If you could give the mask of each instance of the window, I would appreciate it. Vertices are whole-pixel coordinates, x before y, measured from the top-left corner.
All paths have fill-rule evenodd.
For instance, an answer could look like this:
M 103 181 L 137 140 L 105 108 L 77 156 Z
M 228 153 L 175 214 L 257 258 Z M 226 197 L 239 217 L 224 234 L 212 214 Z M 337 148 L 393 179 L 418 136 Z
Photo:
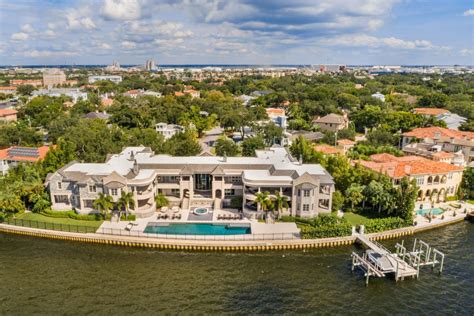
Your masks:
M 118 189 L 111 189 L 110 191 L 112 196 L 117 196 L 118 194 Z
M 235 190 L 233 189 L 225 189 L 225 196 L 235 196 Z
M 183 181 L 189 181 L 190 179 L 190 177 L 188 176 L 184 176 L 182 177 Z
M 228 180 L 232 183 L 241 183 L 242 181 L 240 176 L 231 176 L 227 178 L 229 179 Z
M 220 176 L 215 176 L 214 179 L 216 181 L 222 181 L 222 177 Z
M 60 190 L 62 190 L 62 182 L 58 182 L 57 184 L 57 188 Z
M 303 204 L 303 211 L 308 212 L 309 210 L 309 204 Z
M 309 197 L 310 195 L 311 190 L 303 190 L 304 196 L 305 197 Z
M 172 195 L 177 196 L 181 195 L 180 194 L 180 189 L 171 189 L 171 191 Z
M 298 196 L 301 196 L 301 189 L 298 189 Z
M 56 203 L 64 203 L 68 204 L 69 200 L 67 195 L 56 195 L 54 196 L 55 202 Z
M 423 176 L 420 176 L 416 177 L 416 184 L 419 185 L 423 185 L 424 183 L 424 178 Z
M 453 179 L 453 173 L 449 172 L 451 173 L 448 173 L 448 179 Z
M 89 192 L 91 193 L 95 193 L 96 191 L 96 186 L 94 185 L 89 185 Z

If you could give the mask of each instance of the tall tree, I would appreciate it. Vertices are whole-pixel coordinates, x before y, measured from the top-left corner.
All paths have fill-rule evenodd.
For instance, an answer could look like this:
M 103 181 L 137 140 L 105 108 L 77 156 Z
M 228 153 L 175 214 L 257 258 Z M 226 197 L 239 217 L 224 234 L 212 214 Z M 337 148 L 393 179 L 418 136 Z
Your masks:
M 124 209 L 125 211 L 126 218 L 128 219 L 128 217 L 129 209 L 135 207 L 135 202 L 134 197 L 132 192 L 128 192 L 122 191 L 121 194 L 120 198 L 118 199 L 117 203 L 119 210 L 120 210 Z
M 350 201 L 351 203 L 351 210 L 354 210 L 355 206 L 361 202 L 363 201 L 364 196 L 363 194 L 364 186 L 354 183 L 347 188 L 346 192 L 346 199 Z
M 113 207 L 114 203 L 112 197 L 101 192 L 98 197 L 98 198 L 93 201 L 93 207 L 100 212 L 104 219 L 105 220 L 109 212 Z

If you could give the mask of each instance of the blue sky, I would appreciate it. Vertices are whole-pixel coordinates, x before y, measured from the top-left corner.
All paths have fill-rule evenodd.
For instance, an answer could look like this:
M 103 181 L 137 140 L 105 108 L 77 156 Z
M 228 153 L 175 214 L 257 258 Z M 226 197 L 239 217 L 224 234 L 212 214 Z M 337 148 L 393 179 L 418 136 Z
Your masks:
M 158 64 L 308 64 L 331 63 L 358 64 L 474 64 L 474 2 L 469 0 L 216 0 L 17 0 L 0 0 L 0 64 L 109 64 L 114 59 L 123 64 L 141 64 L 152 57 Z

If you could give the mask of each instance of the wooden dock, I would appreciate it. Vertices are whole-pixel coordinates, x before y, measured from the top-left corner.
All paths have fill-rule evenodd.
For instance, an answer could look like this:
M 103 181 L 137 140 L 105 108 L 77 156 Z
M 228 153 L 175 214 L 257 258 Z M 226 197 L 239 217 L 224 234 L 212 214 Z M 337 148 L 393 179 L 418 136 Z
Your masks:
M 444 265 L 444 254 L 438 250 L 431 247 L 426 243 L 420 240 L 415 239 L 412 251 L 408 251 L 403 243 L 395 245 L 396 251 L 397 252 L 393 253 L 385 247 L 362 233 L 355 233 L 352 235 L 356 237 L 356 241 L 363 245 L 367 249 L 362 255 L 352 252 L 352 272 L 357 267 L 364 272 L 366 285 L 368 285 L 370 277 L 385 277 L 393 274 L 395 281 L 403 280 L 408 277 L 419 278 L 420 267 L 425 266 L 431 266 L 433 270 L 435 266 L 439 265 L 439 273 L 441 273 Z

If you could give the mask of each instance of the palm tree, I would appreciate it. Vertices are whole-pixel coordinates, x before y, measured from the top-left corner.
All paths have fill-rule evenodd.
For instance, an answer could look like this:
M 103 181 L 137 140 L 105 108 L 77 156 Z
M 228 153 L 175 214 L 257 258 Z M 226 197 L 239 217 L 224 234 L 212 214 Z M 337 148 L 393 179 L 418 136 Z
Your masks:
M 101 213 L 104 219 L 105 220 L 109 212 L 113 207 L 113 201 L 112 197 L 103 193 L 99 193 L 99 197 L 93 201 L 93 207 Z
M 364 186 L 354 183 L 347 188 L 346 192 L 346 198 L 351 201 L 351 210 L 354 211 L 354 206 L 360 203 L 364 198 L 363 192 L 364 190 Z
M 275 197 L 273 201 L 273 203 L 277 212 L 277 217 L 280 218 L 282 209 L 284 208 L 288 208 L 288 199 L 286 196 L 282 195 L 281 195 L 279 191 L 275 191 Z
M 159 194 L 155 196 L 155 198 L 156 208 L 160 208 L 168 205 L 169 202 L 167 198 L 163 193 L 159 193 Z
M 267 191 L 264 192 L 259 192 L 255 195 L 256 197 L 255 202 L 256 200 L 258 208 L 257 206 L 258 211 L 260 209 L 265 212 L 266 212 L 274 205 L 269 197 L 270 193 Z M 268 218 L 266 215 L 266 219 Z
M 133 207 L 135 206 L 135 202 L 133 193 L 132 192 L 128 192 L 122 191 L 121 194 L 120 198 L 118 199 L 117 204 L 119 208 L 119 210 L 124 209 L 125 209 L 126 218 L 128 218 L 129 208 Z

